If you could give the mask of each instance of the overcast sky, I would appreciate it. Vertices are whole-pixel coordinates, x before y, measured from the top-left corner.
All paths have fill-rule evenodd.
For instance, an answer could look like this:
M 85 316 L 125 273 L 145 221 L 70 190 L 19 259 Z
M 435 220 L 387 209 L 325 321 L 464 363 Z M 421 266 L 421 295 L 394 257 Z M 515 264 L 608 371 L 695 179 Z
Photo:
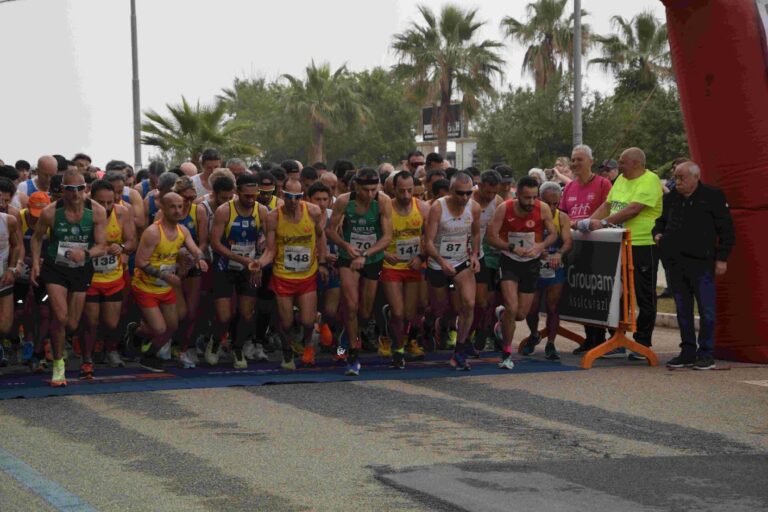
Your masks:
M 354 0 L 251 2 L 239 0 L 137 0 L 141 110 L 153 109 L 165 114 L 165 104 L 178 102 L 183 94 L 189 101 L 211 102 L 220 89 L 231 86 L 234 78 L 263 77 L 274 79 L 285 73 L 301 75 L 309 61 L 328 62 L 335 68 L 345 63 L 353 70 L 392 65 L 395 60 L 389 48 L 394 34 L 403 30 L 417 15 L 416 5 L 421 2 L 438 11 L 445 1 L 379 0 L 373 2 Z M 98 166 L 113 158 L 133 161 L 130 29 L 130 0 L 18 0 L 0 4 L 0 158 L 11 164 L 20 157 L 34 162 L 41 154 L 60 153 L 68 157 L 81 150 L 91 155 Z M 585 19 L 598 34 L 611 31 L 610 18 L 617 14 L 628 18 L 647 8 L 663 19 L 664 10 L 660 0 L 581 0 L 589 15 Z M 486 38 L 500 39 L 499 21 L 506 15 L 525 21 L 527 0 L 481 0 L 457 2 L 463 7 L 478 7 L 480 19 L 487 21 L 482 34 Z M 505 87 L 531 83 L 520 71 L 524 49 L 509 43 L 504 54 L 508 62 Z M 593 90 L 610 90 L 611 79 L 594 67 L 585 69 L 586 86 Z M 145 164 L 153 149 L 144 147 L 143 158 Z

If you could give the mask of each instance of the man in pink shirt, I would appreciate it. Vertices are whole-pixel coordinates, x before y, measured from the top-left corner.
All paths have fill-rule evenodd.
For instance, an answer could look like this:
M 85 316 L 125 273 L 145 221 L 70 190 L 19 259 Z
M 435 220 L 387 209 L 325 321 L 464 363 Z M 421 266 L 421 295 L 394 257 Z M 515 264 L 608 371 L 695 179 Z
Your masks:
M 566 185 L 563 191 L 559 208 L 567 214 L 571 221 L 571 227 L 575 230 L 577 221 L 590 217 L 606 200 L 611 187 L 610 181 L 592 172 L 592 167 L 594 162 L 591 148 L 586 145 L 578 145 L 573 148 L 570 167 L 573 173 L 574 179 Z M 584 344 L 574 350 L 574 354 L 580 354 L 587 351 L 605 341 L 606 332 L 605 328 L 585 326 L 586 340 Z

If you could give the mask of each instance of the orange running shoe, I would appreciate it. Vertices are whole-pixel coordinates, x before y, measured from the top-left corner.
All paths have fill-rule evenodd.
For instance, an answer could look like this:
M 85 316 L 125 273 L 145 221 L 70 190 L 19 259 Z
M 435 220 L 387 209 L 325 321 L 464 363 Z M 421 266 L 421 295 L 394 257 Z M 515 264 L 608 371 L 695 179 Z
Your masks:
M 80 367 L 80 380 L 90 380 L 94 379 L 94 366 L 92 362 L 88 362 L 86 363 L 82 363 Z
M 304 347 L 303 352 L 301 359 L 302 366 L 307 367 L 315 367 L 315 347 L 311 345 Z
M 331 331 L 327 323 L 323 323 L 320 327 L 319 334 L 319 340 L 321 345 L 325 347 L 329 347 L 333 345 L 333 336 Z

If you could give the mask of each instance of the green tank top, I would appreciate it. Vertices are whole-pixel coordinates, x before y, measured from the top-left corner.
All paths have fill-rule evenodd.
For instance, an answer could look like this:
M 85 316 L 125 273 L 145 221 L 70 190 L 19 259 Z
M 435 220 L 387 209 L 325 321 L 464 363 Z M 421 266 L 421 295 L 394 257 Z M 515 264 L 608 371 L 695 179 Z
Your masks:
M 355 212 L 356 206 L 356 200 L 353 193 L 345 210 L 345 216 L 342 231 L 342 235 L 345 241 L 356 247 L 361 251 L 370 249 L 382 236 L 382 231 L 379 210 L 379 206 L 377 198 L 373 200 L 367 212 L 361 215 Z M 375 255 L 366 258 L 365 264 L 375 263 L 383 260 L 385 252 L 381 251 Z M 351 259 L 349 254 L 344 249 L 340 248 L 340 257 L 347 259 Z
M 80 266 L 66 260 L 65 252 L 69 248 L 79 248 L 87 250 L 95 244 L 93 235 L 94 229 L 93 213 L 90 200 L 86 200 L 81 221 L 77 223 L 71 223 L 67 220 L 63 202 L 58 203 L 55 212 L 54 221 L 49 240 L 47 251 L 47 256 L 55 263 L 71 267 Z M 87 255 L 85 261 L 91 260 Z

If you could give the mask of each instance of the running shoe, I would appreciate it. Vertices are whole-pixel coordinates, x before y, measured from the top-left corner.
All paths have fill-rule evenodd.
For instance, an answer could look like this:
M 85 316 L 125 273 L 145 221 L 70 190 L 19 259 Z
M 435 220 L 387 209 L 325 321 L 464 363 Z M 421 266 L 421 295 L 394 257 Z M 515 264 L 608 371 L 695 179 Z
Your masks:
M 533 332 L 529 337 L 528 341 L 523 348 L 522 355 L 528 356 L 532 355 L 535 351 L 535 347 L 539 344 L 541 340 L 541 335 L 537 332 Z
M 716 369 L 715 359 L 711 357 L 698 357 L 696 361 L 693 365 L 693 370 L 712 370 Z
M 514 368 L 514 362 L 511 354 L 503 354 L 504 359 L 498 364 L 498 368 L 500 369 L 511 370 Z
M 379 338 L 378 356 L 379 355 L 387 358 L 392 357 L 392 341 L 389 337 L 382 335 Z
M 627 359 L 630 361 L 645 361 L 647 360 L 646 356 L 643 355 L 637 352 L 631 351 L 627 354 Z
M 454 352 L 453 356 L 450 361 L 450 365 L 457 371 L 469 371 L 471 368 L 466 359 L 466 356 L 463 354 L 458 352 Z
M 313 345 L 309 345 L 303 348 L 303 352 L 301 358 L 301 363 L 303 367 L 311 368 L 315 366 L 315 348 Z
M 358 376 L 361 369 L 361 365 L 358 359 L 353 362 L 349 362 L 346 367 L 345 374 L 347 376 Z
M 426 354 L 425 350 L 421 347 L 416 339 L 411 339 L 406 346 L 406 350 L 409 357 L 413 359 L 420 359 L 418 360 L 424 359 Z
M 550 343 L 548 342 L 545 346 L 545 359 L 552 361 L 559 361 L 560 357 L 555 347 L 554 343 Z
M 248 363 L 243 353 L 242 349 L 235 348 L 232 352 L 233 354 L 233 367 L 236 369 L 248 369 Z
M 253 353 L 251 359 L 257 362 L 269 362 L 269 358 L 264 349 L 262 343 L 255 343 L 253 346 Z
M 80 374 L 79 376 L 80 380 L 90 380 L 94 379 L 94 364 L 91 362 L 81 363 L 80 370 Z
M 327 347 L 332 346 L 333 342 L 333 337 L 332 332 L 329 327 L 327 323 L 322 323 L 320 326 L 319 337 L 319 341 L 322 346 Z
M 51 387 L 67 387 L 67 381 L 65 375 L 65 364 L 63 359 L 59 359 L 53 361 L 53 374 L 50 383 Z
M 252 339 L 248 339 L 245 343 L 242 350 L 244 355 L 246 359 L 251 360 L 253 360 L 253 357 L 255 349 L 254 343 Z
M 219 347 L 212 336 L 210 336 L 206 346 L 204 357 L 205 361 L 208 365 L 213 366 L 217 365 L 219 361 Z
M 667 362 L 666 366 L 673 369 L 691 367 L 696 363 L 696 357 L 685 357 L 682 355 L 678 355 L 672 359 Z
M 151 372 L 158 373 L 163 373 L 163 360 L 157 357 L 149 356 L 144 356 L 139 360 L 140 367 L 145 369 Z
M 296 370 L 295 360 L 292 357 L 289 361 L 283 360 L 281 363 L 281 369 L 286 370 Z
M 452 329 L 448 331 L 445 346 L 448 349 L 453 349 L 456 347 L 457 339 L 457 331 Z
M 165 361 L 171 360 L 172 355 L 171 352 L 171 342 L 170 340 L 164 344 L 157 352 L 156 357 Z
M 389 367 L 396 369 L 405 369 L 405 362 L 404 353 L 395 351 L 392 356 L 392 360 Z
M 339 362 L 346 362 L 348 357 L 346 349 L 340 345 L 336 348 L 336 352 L 334 355 L 334 361 Z
M 187 369 L 196 368 L 197 360 L 196 349 L 189 349 L 186 351 L 181 353 L 179 357 L 179 363 L 182 368 Z M 194 359 L 192 358 L 194 354 Z

